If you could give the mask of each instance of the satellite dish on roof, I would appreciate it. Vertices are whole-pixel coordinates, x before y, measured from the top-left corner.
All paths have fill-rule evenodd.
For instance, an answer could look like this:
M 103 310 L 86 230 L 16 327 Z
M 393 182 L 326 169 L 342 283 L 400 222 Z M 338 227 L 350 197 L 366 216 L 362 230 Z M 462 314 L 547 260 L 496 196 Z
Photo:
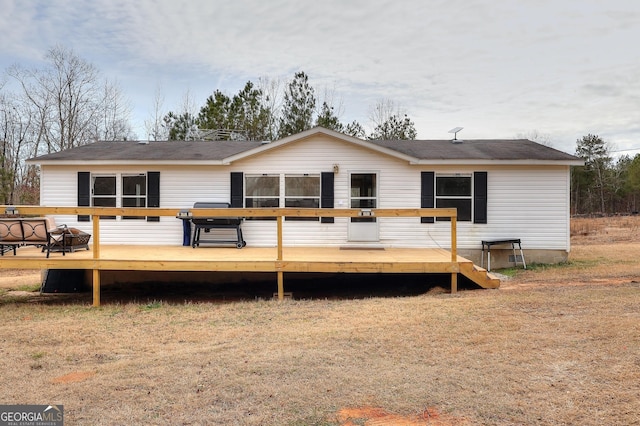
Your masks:
M 457 140 L 457 133 L 463 129 L 463 127 L 456 127 L 448 131 L 448 133 L 453 133 L 454 135 L 454 141 Z

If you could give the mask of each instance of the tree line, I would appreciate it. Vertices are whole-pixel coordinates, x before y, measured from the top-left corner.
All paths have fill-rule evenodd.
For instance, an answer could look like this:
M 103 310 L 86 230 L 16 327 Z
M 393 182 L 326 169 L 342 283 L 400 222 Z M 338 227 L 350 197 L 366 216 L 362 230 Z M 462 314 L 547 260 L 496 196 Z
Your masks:
M 405 140 L 415 139 L 417 135 L 414 122 L 391 100 L 381 100 L 371 108 L 370 117 L 373 129 L 370 133 L 366 132 L 364 126 L 355 120 L 349 123 L 342 123 L 331 96 L 326 96 L 321 102 L 316 95 L 316 90 L 309 82 L 309 78 L 304 71 L 299 71 L 286 85 L 281 94 L 279 90 L 280 82 L 266 78 L 260 79 L 258 84 L 248 81 L 237 94 L 230 96 L 217 89 L 195 113 L 187 101 L 181 112 L 170 111 L 160 119 L 153 120 L 148 130 L 152 138 L 158 140 L 197 140 L 201 139 L 224 140 L 275 140 L 307 130 L 315 126 L 320 126 L 356 137 L 366 139 Z
M 0 81 L 0 204 L 36 204 L 39 196 L 39 177 L 37 169 L 26 165 L 25 160 L 42 154 L 55 152 L 100 140 L 111 141 L 137 139 L 132 130 L 129 103 L 116 82 L 102 78 L 97 68 L 65 47 L 57 46 L 48 51 L 45 57 L 47 66 L 31 69 L 17 65 L 11 66 Z M 356 121 L 341 123 L 341 103 L 334 100 L 335 94 L 327 90 L 319 98 L 317 89 L 312 86 L 306 73 L 299 71 L 290 81 L 283 83 L 277 79 L 261 78 L 256 82 L 249 81 L 235 94 L 230 96 L 216 89 L 198 109 L 186 95 L 181 109 L 165 112 L 161 92 L 156 93 L 151 114 L 145 125 L 150 140 L 274 140 L 320 126 L 363 139 L 412 140 L 418 136 L 413 121 L 392 100 L 381 100 L 370 107 L 368 129 Z M 578 214 L 637 212 L 640 189 L 640 153 L 634 157 L 623 156 L 614 161 L 609 145 L 599 136 L 590 134 L 576 141 L 576 155 L 584 159 L 586 165 L 573 168 L 571 178 L 571 213 Z M 527 137 L 548 145 L 546 137 L 535 134 Z M 12 81 L 17 89 L 9 90 L 8 81 Z
M 599 136 L 589 134 L 577 140 L 575 154 L 584 160 L 584 166 L 573 167 L 571 181 L 571 210 L 573 214 L 598 214 L 637 213 L 640 200 L 640 154 L 636 154 L 633 158 L 628 155 L 624 155 L 614 160 L 610 145 Z
M 25 164 L 26 159 L 79 146 L 99 140 L 108 141 L 137 139 L 132 130 L 130 104 L 117 83 L 101 77 L 100 71 L 93 65 L 63 46 L 54 46 L 45 55 L 45 67 L 30 69 L 16 64 L 8 68 L 0 80 L 0 204 L 36 204 L 39 193 L 39 176 L 36 169 Z M 373 130 L 368 134 L 359 122 L 341 123 L 331 92 L 326 94 L 321 103 L 317 98 L 315 89 L 304 72 L 300 71 L 280 91 L 281 83 L 277 80 L 262 77 L 256 84 L 249 80 L 237 94 L 230 96 L 216 89 L 199 109 L 194 108 L 187 95 L 181 110 L 165 112 L 161 93 L 157 93 L 151 116 L 145 123 L 148 138 L 154 140 L 231 140 L 235 139 L 256 140 L 273 140 L 303 131 L 317 125 L 362 138 L 383 139 L 414 139 L 417 133 L 413 122 L 394 102 L 387 100 L 380 101 L 372 109 L 371 118 Z
M 39 194 L 39 176 L 36 169 L 26 165 L 25 160 L 41 154 L 56 152 L 98 140 L 118 140 L 130 138 L 132 134 L 129 117 L 130 107 L 117 83 L 101 77 L 97 68 L 63 47 L 57 46 L 48 51 L 45 57 L 48 66 L 41 68 L 29 69 L 16 64 L 7 69 L 0 83 L 0 160 L 2 167 L 0 174 L 0 203 L 7 204 L 19 203 L 32 204 L 37 202 Z M 10 79 L 18 89 L 11 91 L 7 83 Z

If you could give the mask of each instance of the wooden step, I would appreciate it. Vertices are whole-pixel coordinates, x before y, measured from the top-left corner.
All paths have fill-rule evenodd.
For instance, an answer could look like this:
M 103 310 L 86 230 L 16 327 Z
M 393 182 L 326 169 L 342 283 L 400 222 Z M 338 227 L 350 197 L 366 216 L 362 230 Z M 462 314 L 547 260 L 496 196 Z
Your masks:
M 492 289 L 499 288 L 500 284 L 500 279 L 496 277 L 490 273 L 485 269 L 470 262 L 464 262 L 460 264 L 460 273 L 477 284 L 483 288 L 487 288 Z

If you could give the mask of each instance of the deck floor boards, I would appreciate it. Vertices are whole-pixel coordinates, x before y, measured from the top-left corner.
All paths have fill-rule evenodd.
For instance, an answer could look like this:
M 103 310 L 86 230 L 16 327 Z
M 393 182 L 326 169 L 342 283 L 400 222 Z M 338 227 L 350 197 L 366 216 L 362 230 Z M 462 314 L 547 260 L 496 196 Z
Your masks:
M 247 247 L 240 249 L 233 247 L 205 247 L 122 245 L 101 245 L 99 262 L 112 264 L 116 262 L 121 263 L 120 269 L 128 270 L 147 269 L 153 265 L 178 263 L 182 265 L 192 265 L 194 270 L 206 270 L 208 263 L 213 270 L 219 269 L 215 265 L 233 264 L 270 263 L 277 262 L 277 247 Z M 284 247 L 282 261 L 288 264 L 301 263 L 308 265 L 316 263 L 325 265 L 333 263 L 340 264 L 378 264 L 393 263 L 399 265 L 414 265 L 419 263 L 430 264 L 444 264 L 451 263 L 451 253 L 443 249 L 409 248 L 362 248 L 345 250 L 338 247 Z M 58 252 L 51 252 L 49 259 L 38 247 L 19 247 L 16 256 L 7 252 L 1 259 L 4 268 L 26 268 L 29 263 L 34 269 L 41 268 L 45 269 L 50 267 L 69 268 L 68 264 L 85 265 L 95 261 L 93 251 L 84 249 L 63 255 Z M 471 262 L 458 255 L 458 262 Z

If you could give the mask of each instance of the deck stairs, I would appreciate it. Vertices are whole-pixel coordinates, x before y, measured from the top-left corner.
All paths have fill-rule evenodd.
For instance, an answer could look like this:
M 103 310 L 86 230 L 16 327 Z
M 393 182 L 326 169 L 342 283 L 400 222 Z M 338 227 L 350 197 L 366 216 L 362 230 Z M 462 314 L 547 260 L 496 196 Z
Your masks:
M 480 267 L 469 261 L 459 263 L 460 273 L 478 285 L 483 288 L 492 289 L 499 288 L 500 284 L 500 279 L 493 275 L 484 268 Z

